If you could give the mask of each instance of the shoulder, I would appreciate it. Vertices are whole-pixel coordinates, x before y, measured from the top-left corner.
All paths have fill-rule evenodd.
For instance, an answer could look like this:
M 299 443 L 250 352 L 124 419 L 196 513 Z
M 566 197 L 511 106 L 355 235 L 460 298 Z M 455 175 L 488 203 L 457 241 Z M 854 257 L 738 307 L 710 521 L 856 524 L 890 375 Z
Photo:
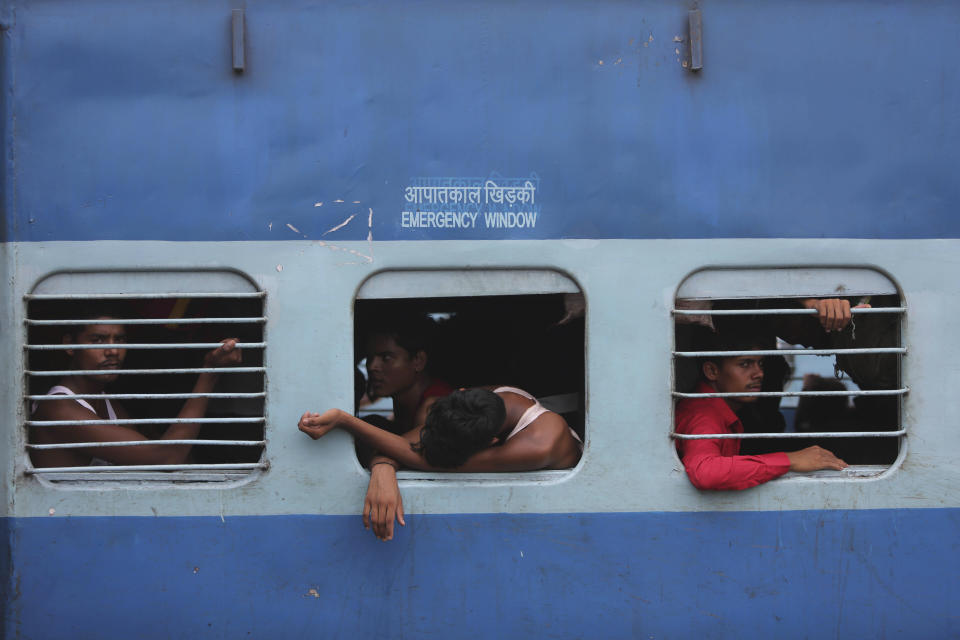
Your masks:
M 47 400 L 38 402 L 36 411 L 33 417 L 44 420 L 69 420 L 92 419 L 99 419 L 96 413 L 83 406 L 74 399 L 69 396 L 57 394 L 57 400 Z
M 552 411 L 546 410 L 538 416 L 526 427 L 519 432 L 514 437 L 534 436 L 539 437 L 549 437 L 553 439 L 561 439 L 566 438 L 569 432 L 569 427 L 565 419 L 560 415 Z

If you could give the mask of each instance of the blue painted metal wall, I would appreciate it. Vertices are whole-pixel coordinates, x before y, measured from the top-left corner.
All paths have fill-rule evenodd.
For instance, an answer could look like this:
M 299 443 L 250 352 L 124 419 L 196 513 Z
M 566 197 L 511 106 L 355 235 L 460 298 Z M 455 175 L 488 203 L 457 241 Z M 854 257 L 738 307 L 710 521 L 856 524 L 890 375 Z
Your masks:
M 958 581 L 957 541 L 940 535 L 960 528 L 960 510 L 903 510 L 742 513 L 415 516 L 389 545 L 361 533 L 358 517 L 297 516 L 266 518 L 26 518 L 13 521 L 17 596 L 6 626 L 10 637 L 54 639 L 88 637 L 186 638 L 303 637 L 348 638 L 730 638 L 735 637 L 822 638 L 830 637 L 938 639 L 957 636 L 960 626 L 955 609 Z
M 960 6 L 949 0 L 922 3 L 788 0 L 761 4 L 728 0 L 703 4 L 705 69 L 697 74 L 684 69 L 687 3 L 673 0 L 638 2 L 287 2 L 247 1 L 247 70 L 237 75 L 231 70 L 230 3 L 222 1 L 170 0 L 157 12 L 127 2 L 34 2 L 3 0 L 8 77 L 7 129 L 7 232 L 11 240 L 100 239 L 237 240 L 315 238 L 353 213 L 373 214 L 373 239 L 792 237 L 958 237 L 960 192 L 953 174 L 960 137 L 960 71 L 955 63 Z M 416 177 L 527 178 L 539 177 L 537 226 L 520 229 L 418 229 L 402 227 L 403 189 Z M 337 232 L 340 239 L 366 239 L 368 226 L 359 219 Z
M 22 439 L 9 434 L 0 569 L 6 635 L 13 637 L 267 637 L 298 636 L 731 637 L 749 629 L 770 637 L 956 637 L 960 517 L 953 496 L 956 401 L 923 383 L 911 397 L 911 452 L 904 472 L 874 482 L 768 486 L 742 496 L 698 495 L 670 471 L 667 392 L 618 376 L 638 362 L 668 362 L 669 321 L 663 306 L 685 274 L 711 260 L 718 264 L 881 264 L 888 258 L 911 303 L 911 362 L 920 382 L 941 381 L 955 347 L 912 338 L 944 334 L 956 316 L 950 244 L 864 243 L 804 244 L 744 243 L 704 252 L 704 244 L 608 243 L 561 252 L 558 243 L 526 243 L 518 255 L 504 243 L 474 243 L 425 256 L 395 245 L 349 275 L 314 243 L 244 246 L 242 256 L 190 245 L 42 244 L 52 240 L 367 240 L 620 238 L 959 238 L 956 150 L 960 141 L 956 2 L 782 1 L 761 4 L 732 0 L 703 2 L 705 70 L 695 75 L 684 68 L 687 3 L 669 0 L 641 2 L 247 2 L 247 70 L 231 71 L 229 1 L 171 0 L 151 6 L 114 0 L 79 2 L 0 0 L 2 34 L 3 266 L 18 296 L 48 271 L 75 266 L 234 264 L 257 277 L 280 316 L 302 311 L 302 291 L 318 292 L 323 338 L 312 315 L 274 330 L 272 383 L 270 475 L 239 489 L 84 492 L 45 488 L 19 474 Z M 502 268 L 530 264 L 569 269 L 591 296 L 591 360 L 591 418 L 596 424 L 578 477 L 561 487 L 502 486 L 441 495 L 427 482 L 409 488 L 410 523 L 389 546 L 375 541 L 347 511 L 358 509 L 363 474 L 346 463 L 347 439 L 308 446 L 279 429 L 314 396 L 294 362 L 306 354 L 348 361 L 351 292 L 374 269 L 460 264 L 465 257 Z M 532 228 L 405 228 L 405 188 L 420 178 L 534 179 L 538 223 Z M 350 380 L 332 367 L 317 367 L 318 403 L 350 397 Z M 569 498 L 635 513 L 557 515 Z M 612 476 L 638 464 L 637 451 L 653 452 L 641 480 Z M 457 514 L 464 501 L 527 513 Z M 621 295 L 624 272 L 648 274 L 628 296 Z M 678 513 L 646 512 L 651 501 L 674 499 Z M 632 356 L 615 341 L 645 335 Z M 19 297 L 4 305 L 2 318 L 17 320 Z M 19 383 L 18 372 L 7 371 L 7 398 Z M 881 509 L 877 506 L 949 506 L 944 509 Z M 682 484 L 686 492 L 662 492 L 668 480 Z M 3 414 L 16 424 L 15 397 Z M 134 518 L 153 507 L 164 517 Z M 55 503 L 57 517 L 37 517 Z M 8 361 L 23 358 L 11 342 Z

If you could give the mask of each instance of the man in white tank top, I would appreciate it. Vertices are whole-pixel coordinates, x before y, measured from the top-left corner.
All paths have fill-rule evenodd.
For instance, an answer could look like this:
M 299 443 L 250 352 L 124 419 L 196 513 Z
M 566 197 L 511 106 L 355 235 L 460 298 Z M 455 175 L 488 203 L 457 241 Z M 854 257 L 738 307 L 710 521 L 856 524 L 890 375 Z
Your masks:
M 76 331 L 64 336 L 64 344 L 98 344 L 103 348 L 68 349 L 70 368 L 78 373 L 63 377 L 48 391 L 48 395 L 64 396 L 64 400 L 47 400 L 35 402 L 32 409 L 32 421 L 80 421 L 88 423 L 63 426 L 35 426 L 31 428 L 30 441 L 35 444 L 147 441 L 140 432 L 123 425 L 94 422 L 129 418 L 129 413 L 118 403 L 113 403 L 107 398 L 74 398 L 75 395 L 87 396 L 105 393 L 105 387 L 118 378 L 119 373 L 110 373 L 122 368 L 126 353 L 126 327 L 122 324 L 96 322 L 118 319 L 116 314 L 94 311 L 83 316 L 90 319 L 92 323 L 76 327 Z M 36 467 L 69 467 L 93 464 L 180 464 L 186 459 L 191 445 L 140 445 L 123 447 L 97 447 L 31 450 L 31 460 Z M 241 350 L 235 348 L 236 338 L 222 340 L 222 346 L 205 354 L 204 367 L 218 367 L 241 362 Z M 195 439 L 201 425 L 194 423 L 173 423 L 162 434 L 161 440 Z M 208 398 L 190 398 L 183 406 L 176 418 L 200 418 L 205 414 Z M 213 392 L 218 377 L 217 373 L 200 373 L 193 389 L 194 394 Z

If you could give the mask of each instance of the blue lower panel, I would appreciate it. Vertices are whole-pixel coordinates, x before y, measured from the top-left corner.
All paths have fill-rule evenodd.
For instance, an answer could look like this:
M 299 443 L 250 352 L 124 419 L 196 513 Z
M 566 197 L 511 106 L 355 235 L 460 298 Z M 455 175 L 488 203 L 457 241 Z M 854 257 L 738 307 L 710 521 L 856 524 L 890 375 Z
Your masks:
M 8 519 L 13 562 L 5 623 L 8 638 L 334 638 L 826 638 L 948 638 L 960 634 L 960 509 L 850 511 L 532 515 L 413 515 L 394 541 L 384 544 L 362 529 L 359 517 L 316 516 L 139 518 L 117 517 Z

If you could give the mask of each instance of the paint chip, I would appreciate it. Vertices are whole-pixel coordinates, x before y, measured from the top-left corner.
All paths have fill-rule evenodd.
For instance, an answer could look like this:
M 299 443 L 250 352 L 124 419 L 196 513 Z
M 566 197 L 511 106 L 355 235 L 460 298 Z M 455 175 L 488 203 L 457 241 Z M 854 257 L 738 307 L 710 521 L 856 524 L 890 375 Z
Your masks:
M 278 272 L 282 272 L 283 270 L 283 265 L 281 264 L 277 264 L 276 269 Z
M 193 569 L 193 573 L 196 574 L 200 573 L 199 572 L 199 567 L 196 567 L 196 565 Z
M 651 34 L 648 39 L 648 42 L 650 42 L 654 41 L 654 36 Z
M 323 206 L 323 202 L 321 201 L 322 202 L 317 202 L 312 206 L 317 207 L 321 207 Z
M 520 552 L 520 557 L 523 558 L 524 556 L 522 549 Z
M 271 231 L 272 231 L 272 223 L 271 221 L 268 225 L 268 230 Z
M 687 68 L 688 67 L 688 63 L 685 59 L 683 62 L 682 60 L 682 66 L 683 68 Z
M 675 54 L 678 55 L 680 54 L 679 48 L 675 48 Z
M 354 204 L 360 204 L 360 201 L 357 200 L 352 202 Z
M 287 223 L 286 226 L 291 230 L 296 233 L 301 233 L 299 229 L 296 228 L 296 227 L 289 223 Z
M 306 595 L 311 596 L 315 598 L 320 598 L 320 595 L 317 589 L 313 588 L 310 588 L 307 593 Z
M 334 200 L 334 203 L 342 203 L 345 201 L 342 199 L 338 199 Z
M 674 42 L 683 42 L 683 38 L 679 35 L 675 35 L 673 39 Z
M 338 230 L 342 228 L 351 222 L 356 216 L 355 213 L 339 224 L 331 228 L 321 235 L 326 235 L 330 233 Z
M 54 508 L 50 508 L 48 512 L 51 516 L 55 514 L 55 510 Z

